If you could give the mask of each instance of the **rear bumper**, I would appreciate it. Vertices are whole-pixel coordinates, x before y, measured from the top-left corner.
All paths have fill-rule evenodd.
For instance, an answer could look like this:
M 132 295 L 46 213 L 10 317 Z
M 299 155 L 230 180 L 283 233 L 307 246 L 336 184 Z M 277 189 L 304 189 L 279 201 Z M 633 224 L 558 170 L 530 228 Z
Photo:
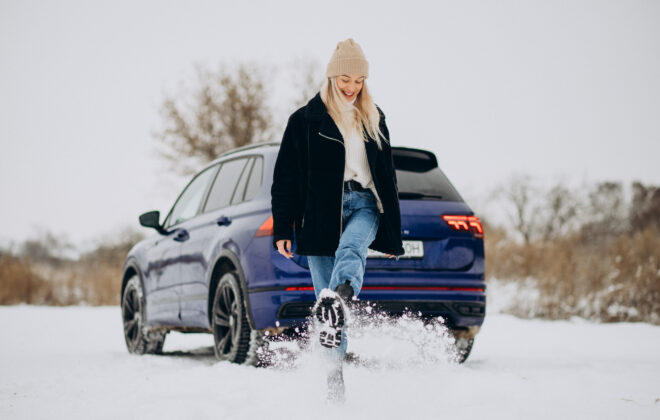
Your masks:
M 465 328 L 483 325 L 486 303 L 485 286 L 479 291 L 412 290 L 369 290 L 367 286 L 359 295 L 360 301 L 366 301 L 387 313 L 394 315 L 399 315 L 408 312 L 423 317 L 443 317 L 447 325 L 452 328 Z M 249 293 L 250 305 L 256 330 L 274 327 L 285 327 L 299 325 L 306 322 L 306 317 L 310 315 L 310 310 L 315 301 L 315 295 L 313 290 L 287 290 L 283 287 L 278 288 L 255 290 Z
M 483 270 L 475 265 L 468 271 L 409 269 L 393 269 L 374 267 L 372 260 L 368 259 L 362 290 L 358 296 L 359 300 L 372 302 L 387 312 L 395 315 L 408 311 L 427 317 L 443 316 L 447 325 L 461 329 L 482 326 L 484 318 L 486 301 L 486 287 Z M 248 282 L 247 288 L 252 325 L 255 329 L 262 330 L 270 328 L 287 327 L 304 324 L 316 299 L 309 269 L 305 266 L 306 260 L 298 256 L 292 260 L 284 258 L 273 250 L 270 242 L 263 242 L 268 248 L 273 270 L 250 272 L 248 276 L 252 281 Z M 250 267 L 259 267 L 259 263 L 243 265 Z

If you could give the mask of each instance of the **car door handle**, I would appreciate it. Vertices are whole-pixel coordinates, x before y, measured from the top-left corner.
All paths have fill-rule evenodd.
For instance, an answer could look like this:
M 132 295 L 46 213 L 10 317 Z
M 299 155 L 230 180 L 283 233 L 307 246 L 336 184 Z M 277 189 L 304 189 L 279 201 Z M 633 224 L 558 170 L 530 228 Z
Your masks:
M 181 242 L 183 242 L 189 239 L 189 235 L 186 229 L 181 229 L 179 230 L 178 230 L 173 239 L 176 241 Z
M 227 225 L 231 224 L 232 221 L 231 221 L 230 217 L 226 216 L 220 216 L 216 221 L 216 223 L 220 226 Z

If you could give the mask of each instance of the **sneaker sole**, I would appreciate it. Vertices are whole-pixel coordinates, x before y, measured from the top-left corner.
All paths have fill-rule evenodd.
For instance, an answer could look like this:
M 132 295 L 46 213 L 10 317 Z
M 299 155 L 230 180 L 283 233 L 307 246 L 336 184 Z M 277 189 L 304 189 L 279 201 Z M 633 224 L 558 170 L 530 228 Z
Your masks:
M 344 311 L 340 302 L 336 298 L 326 297 L 321 300 L 315 310 L 315 315 L 322 325 L 319 337 L 320 344 L 328 348 L 336 348 L 340 346 L 345 318 Z

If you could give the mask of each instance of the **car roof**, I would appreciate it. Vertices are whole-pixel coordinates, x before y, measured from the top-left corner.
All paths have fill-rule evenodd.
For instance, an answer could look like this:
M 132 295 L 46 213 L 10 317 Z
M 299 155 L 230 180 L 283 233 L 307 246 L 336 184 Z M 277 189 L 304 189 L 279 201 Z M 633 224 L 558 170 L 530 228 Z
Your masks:
M 232 149 L 225 152 L 220 155 L 215 159 L 209 163 L 204 166 L 199 172 L 203 171 L 203 170 L 216 164 L 230 156 L 240 156 L 245 154 L 249 154 L 256 149 L 266 148 L 273 147 L 279 147 L 281 141 L 270 141 L 268 142 L 264 142 L 251 144 L 244 146 Z
M 240 156 L 248 154 L 259 149 L 277 148 L 278 150 L 282 141 L 268 141 L 264 142 L 251 144 L 226 151 L 211 162 L 204 166 L 202 170 L 212 166 L 229 157 L 234 156 Z M 437 160 L 434 154 L 428 150 L 398 146 L 393 146 L 392 149 L 393 153 L 402 157 L 409 154 L 416 154 L 420 153 L 425 156 L 425 158 L 431 161 L 431 166 L 434 167 L 438 166 Z

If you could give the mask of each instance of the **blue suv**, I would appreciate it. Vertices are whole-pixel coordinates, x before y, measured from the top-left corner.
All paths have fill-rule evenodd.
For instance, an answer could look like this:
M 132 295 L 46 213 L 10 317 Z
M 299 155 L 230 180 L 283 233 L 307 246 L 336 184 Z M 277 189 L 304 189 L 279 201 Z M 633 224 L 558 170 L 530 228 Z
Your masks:
M 305 324 L 315 297 L 306 256 L 295 255 L 288 260 L 272 247 L 271 183 L 280 142 L 267 142 L 236 149 L 224 154 L 197 173 L 184 189 L 162 222 L 158 210 L 140 215 L 140 224 L 158 231 L 134 246 L 127 255 L 123 271 L 121 305 L 126 345 L 130 353 L 161 353 L 167 332 L 172 331 L 213 333 L 217 359 L 241 363 L 251 359 L 255 345 L 265 337 L 280 337 Z M 409 311 L 429 319 L 442 317 L 456 338 L 462 361 L 468 356 L 485 314 L 484 249 L 481 223 L 441 170 L 433 153 L 419 149 L 392 147 L 392 153 L 397 176 L 405 254 L 396 260 L 369 249 L 363 287 L 359 298 L 395 316 Z

